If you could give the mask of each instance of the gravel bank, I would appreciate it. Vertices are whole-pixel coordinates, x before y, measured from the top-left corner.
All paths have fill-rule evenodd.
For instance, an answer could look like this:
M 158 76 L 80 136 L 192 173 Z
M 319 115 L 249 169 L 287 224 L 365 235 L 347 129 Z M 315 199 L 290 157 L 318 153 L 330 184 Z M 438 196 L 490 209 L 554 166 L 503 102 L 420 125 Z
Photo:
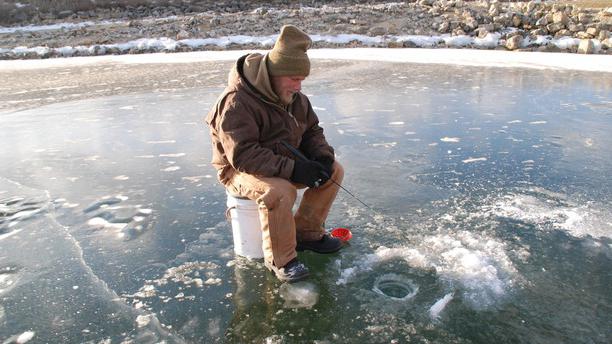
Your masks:
M 612 8 L 597 9 L 579 8 L 575 6 L 532 2 L 505 3 L 493 1 L 431 0 L 420 0 L 416 2 L 377 2 L 349 1 L 337 2 L 307 1 L 301 5 L 284 1 L 242 3 L 237 1 L 216 2 L 202 1 L 181 2 L 175 6 L 137 6 L 98 8 L 87 11 L 63 11 L 59 13 L 38 14 L 21 22 L 32 26 L 0 28 L 0 59 L 46 58 L 50 57 L 185 51 L 266 48 L 273 42 L 273 37 L 283 24 L 294 24 L 321 38 L 315 41 L 315 47 L 448 47 L 608 54 L 612 53 L 610 34 L 612 27 Z

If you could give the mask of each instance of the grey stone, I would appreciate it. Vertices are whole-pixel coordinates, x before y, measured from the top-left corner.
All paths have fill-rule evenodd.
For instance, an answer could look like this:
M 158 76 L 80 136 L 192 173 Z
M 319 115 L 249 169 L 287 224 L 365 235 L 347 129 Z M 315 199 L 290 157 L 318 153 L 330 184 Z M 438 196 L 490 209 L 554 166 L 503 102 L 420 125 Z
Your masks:
M 512 24 L 513 26 L 519 28 L 522 23 L 523 22 L 521 16 L 517 14 L 514 14 L 512 17 Z
M 458 28 L 454 30 L 453 29 L 452 35 L 457 36 L 466 35 L 466 33 L 462 28 Z
M 177 40 L 182 40 L 187 39 L 191 37 L 191 35 L 188 31 L 184 30 L 180 30 L 177 34 L 176 37 Z
M 564 25 L 560 23 L 551 23 L 553 24 L 548 24 L 546 27 L 549 32 L 554 34 L 555 33 L 563 29 L 564 27 Z
M 385 27 L 379 26 L 375 26 L 368 31 L 368 34 L 371 36 L 381 36 L 387 34 L 387 30 Z
M 442 33 L 446 33 L 448 32 L 450 27 L 450 23 L 448 21 L 444 21 L 443 24 L 442 22 L 438 28 L 438 32 Z
M 515 50 L 519 48 L 522 42 L 523 38 L 521 35 L 515 35 L 506 40 L 506 44 L 505 45 L 507 49 L 511 50 Z
M 594 43 L 592 40 L 588 39 L 584 39 L 580 41 L 578 48 L 577 53 L 586 54 L 590 54 L 594 53 L 595 47 Z
M 590 21 L 591 17 L 589 14 L 585 13 L 579 13 L 577 17 L 579 23 L 586 24 Z
M 586 33 L 594 37 L 595 37 L 599 34 L 599 30 L 597 28 L 591 27 L 586 30 Z
M 577 32 L 585 30 L 584 29 L 584 25 L 580 24 L 582 23 L 576 24 L 572 24 L 574 23 L 568 25 L 569 32 L 570 31 L 574 33 Z
M 555 33 L 555 36 L 556 38 L 560 38 L 566 36 L 570 36 L 571 32 L 569 30 L 565 29 L 561 29 Z
M 487 23 L 489 24 L 485 24 L 481 25 L 482 28 L 489 32 L 491 32 L 495 31 L 495 25 L 491 23 Z
M 547 35 L 548 33 L 548 31 L 544 28 L 540 28 L 532 30 L 531 30 L 529 34 L 534 37 L 536 36 L 543 35 Z
M 565 25 L 569 22 L 569 19 L 566 13 L 564 12 L 555 12 L 553 15 L 553 23 L 559 23 Z
M 537 5 L 534 1 L 530 1 L 527 5 L 526 8 L 527 12 L 532 12 L 537 6 Z
M 499 2 L 495 1 L 491 3 L 488 10 L 488 11 L 491 16 L 495 16 L 499 14 L 501 11 L 501 5 Z M 497 13 L 495 14 L 491 14 L 492 12 Z
M 74 14 L 74 12 L 70 10 L 66 10 L 58 13 L 57 18 L 62 19 L 70 17 Z
M 472 17 L 470 17 L 463 23 L 464 25 L 464 29 L 467 31 L 472 31 L 476 28 L 478 27 L 478 21 Z
M 478 28 L 475 30 L 475 34 L 476 32 L 478 38 L 485 38 L 489 33 L 489 31 L 484 28 Z
M 548 20 L 546 16 L 544 16 L 542 17 L 536 21 L 536 25 L 539 26 L 545 26 L 549 24 Z

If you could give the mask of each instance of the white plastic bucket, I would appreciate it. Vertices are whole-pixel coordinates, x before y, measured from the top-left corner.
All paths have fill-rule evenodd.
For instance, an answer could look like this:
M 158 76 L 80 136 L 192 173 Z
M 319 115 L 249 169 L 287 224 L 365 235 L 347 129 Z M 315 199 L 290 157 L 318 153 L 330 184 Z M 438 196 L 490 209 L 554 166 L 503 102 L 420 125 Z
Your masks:
M 263 258 L 262 239 L 262 233 L 258 212 L 258 206 L 255 201 L 248 199 L 243 199 L 227 194 L 227 200 L 228 214 L 231 220 L 232 230 L 233 234 L 234 250 L 235 254 L 251 259 Z

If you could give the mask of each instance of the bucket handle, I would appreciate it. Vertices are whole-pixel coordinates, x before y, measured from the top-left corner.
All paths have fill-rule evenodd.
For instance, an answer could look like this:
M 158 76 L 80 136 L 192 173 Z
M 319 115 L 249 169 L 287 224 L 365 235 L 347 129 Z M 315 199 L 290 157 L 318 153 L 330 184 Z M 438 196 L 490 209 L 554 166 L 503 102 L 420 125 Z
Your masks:
M 231 215 L 230 211 L 233 209 L 237 209 L 238 208 L 234 205 L 235 206 L 228 207 L 225 212 L 225 216 L 227 221 L 230 222 L 231 222 Z

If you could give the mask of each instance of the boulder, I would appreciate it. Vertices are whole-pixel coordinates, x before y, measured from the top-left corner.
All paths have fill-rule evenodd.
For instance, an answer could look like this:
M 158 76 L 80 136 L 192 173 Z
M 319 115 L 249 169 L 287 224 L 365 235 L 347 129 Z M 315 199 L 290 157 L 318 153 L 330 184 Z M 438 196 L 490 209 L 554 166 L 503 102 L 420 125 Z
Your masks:
M 561 29 L 555 33 L 555 38 L 561 38 L 566 36 L 570 36 L 571 32 L 569 30 L 565 29 Z
M 601 30 L 598 35 L 598 40 L 603 41 L 609 38 L 610 36 L 610 32 L 606 30 Z
M 540 28 L 529 31 L 531 32 L 528 34 L 533 37 L 543 35 L 547 35 L 548 33 L 548 31 L 544 28 Z
M 591 16 L 589 14 L 581 12 L 581 13 L 578 14 L 577 18 L 579 23 L 586 24 L 591 20 Z
M 514 50 L 519 49 L 523 39 L 524 38 L 520 35 L 516 35 L 507 39 L 506 42 L 505 47 L 510 50 Z
M 512 26 L 519 28 L 523 21 L 521 16 L 517 14 L 514 14 L 512 17 Z
M 545 26 L 549 24 L 549 22 L 547 16 L 544 16 L 542 17 L 536 21 L 536 25 L 539 26 Z
M 586 54 L 590 54 L 594 53 L 595 47 L 594 42 L 590 39 L 584 39 L 580 41 L 578 48 L 577 53 Z
M 74 12 L 70 10 L 66 10 L 58 13 L 57 16 L 58 19 L 62 19 L 70 17 L 74 14 Z
M 495 31 L 495 27 L 494 24 L 490 23 L 486 23 L 488 24 L 482 24 L 480 27 L 488 31 L 489 32 L 493 32 Z
M 597 28 L 591 27 L 586 30 L 586 33 L 592 36 L 592 37 L 596 37 L 599 33 L 599 30 Z
M 469 32 L 472 31 L 478 27 L 478 21 L 472 17 L 469 18 L 465 20 L 463 24 L 464 29 Z
M 489 16 L 494 17 L 498 16 L 500 13 L 499 3 L 493 3 L 495 4 L 491 4 L 491 5 L 488 12 Z
M 593 36 L 583 31 L 579 31 L 575 36 L 578 38 L 583 39 L 589 39 L 593 38 Z
M 476 33 L 476 34 L 478 38 L 485 38 L 489 33 L 489 31 L 484 28 L 480 27 L 473 31 Z
M 555 12 L 553 15 L 553 23 L 557 23 L 565 25 L 569 22 L 569 18 L 565 12 Z
M 575 33 L 580 31 L 584 31 L 584 25 L 580 23 L 576 24 L 572 23 L 568 25 L 568 29 L 572 32 Z
M 527 3 L 526 7 L 526 11 L 528 12 L 532 12 L 537 6 L 536 2 L 534 1 L 529 1 L 531 2 Z
M 560 23 L 550 23 L 552 24 L 548 24 L 546 27 L 549 32 L 553 34 L 563 29 L 564 27 L 564 25 Z
M 466 33 L 463 29 L 459 27 L 459 28 L 454 29 L 452 33 L 453 36 L 459 36 L 466 35 Z
M 449 30 L 450 26 L 450 22 L 448 21 L 443 21 L 439 26 L 437 30 L 441 33 L 447 33 Z
M 188 31 L 184 30 L 180 30 L 177 34 L 176 37 L 177 40 L 182 40 L 187 39 L 191 37 L 191 35 Z
M 368 35 L 373 36 L 382 36 L 386 34 L 387 34 L 387 30 L 385 27 L 379 26 L 374 26 L 368 31 Z

